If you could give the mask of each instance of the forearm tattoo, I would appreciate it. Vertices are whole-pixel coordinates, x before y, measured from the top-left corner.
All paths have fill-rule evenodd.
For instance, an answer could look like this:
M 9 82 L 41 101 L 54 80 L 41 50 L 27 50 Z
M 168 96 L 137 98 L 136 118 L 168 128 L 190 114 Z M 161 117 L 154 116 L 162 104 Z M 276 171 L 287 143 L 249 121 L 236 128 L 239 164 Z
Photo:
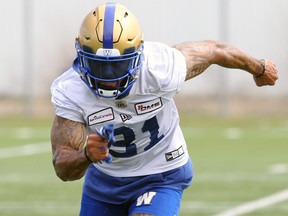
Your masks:
M 214 41 L 202 41 L 200 42 L 188 42 L 174 45 L 174 49 L 175 48 L 182 52 L 184 56 L 186 61 L 187 68 L 186 81 L 200 74 L 206 70 L 211 64 L 216 64 L 223 67 L 230 68 L 235 68 L 247 71 L 254 75 L 258 74 L 263 73 L 263 66 L 260 61 L 245 53 L 239 49 L 230 45 Z
M 81 178 L 84 174 L 89 164 L 83 156 L 83 152 L 82 148 L 85 142 L 87 134 L 85 125 L 84 124 L 72 121 L 56 116 L 51 130 L 51 138 L 53 157 L 53 162 L 55 170 L 58 176 L 63 180 L 73 180 Z
M 239 49 L 230 45 L 226 44 L 217 43 L 216 45 L 215 43 L 215 50 L 217 50 L 217 55 L 220 56 L 215 63 L 223 67 L 230 68 L 240 69 L 248 72 L 252 74 L 253 75 L 257 75 L 262 74 L 265 69 L 265 62 L 263 66 L 263 64 L 260 60 L 256 59 L 250 55 Z

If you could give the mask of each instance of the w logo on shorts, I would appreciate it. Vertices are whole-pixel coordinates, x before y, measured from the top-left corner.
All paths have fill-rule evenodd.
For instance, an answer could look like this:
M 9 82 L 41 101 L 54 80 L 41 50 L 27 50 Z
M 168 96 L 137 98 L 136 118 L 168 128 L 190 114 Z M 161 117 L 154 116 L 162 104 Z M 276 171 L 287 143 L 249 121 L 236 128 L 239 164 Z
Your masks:
M 146 193 L 142 195 L 137 199 L 137 203 L 136 206 L 146 205 L 150 205 L 152 202 L 152 200 L 156 194 L 156 192 L 146 192 Z

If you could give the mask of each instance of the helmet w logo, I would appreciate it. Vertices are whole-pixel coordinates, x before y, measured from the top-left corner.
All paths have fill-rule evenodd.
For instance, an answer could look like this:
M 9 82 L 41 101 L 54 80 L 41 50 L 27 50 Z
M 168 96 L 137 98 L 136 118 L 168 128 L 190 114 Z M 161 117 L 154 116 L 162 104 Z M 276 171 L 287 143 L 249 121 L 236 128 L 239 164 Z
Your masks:
M 152 201 L 154 197 L 157 193 L 155 192 L 150 191 L 152 192 L 147 192 L 141 196 L 139 197 L 138 197 L 136 206 L 147 205 L 151 205 Z
M 111 56 L 112 54 L 112 50 L 110 49 L 103 49 L 103 55 L 106 56 Z
M 96 53 L 96 55 L 108 57 L 113 56 L 120 56 L 120 51 L 117 49 L 111 49 L 99 48 Z

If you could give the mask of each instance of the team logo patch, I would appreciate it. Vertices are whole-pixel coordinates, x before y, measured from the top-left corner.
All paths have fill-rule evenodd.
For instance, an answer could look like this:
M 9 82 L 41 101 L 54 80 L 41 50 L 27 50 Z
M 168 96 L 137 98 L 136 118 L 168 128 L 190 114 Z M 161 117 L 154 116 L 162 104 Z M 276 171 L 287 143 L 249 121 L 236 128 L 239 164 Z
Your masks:
M 112 50 L 110 49 L 103 49 L 103 55 L 106 56 L 111 56 L 112 54 Z
M 121 113 L 119 114 L 122 120 L 122 122 L 124 122 L 131 119 L 132 117 L 132 116 L 128 114 Z
M 114 113 L 111 107 L 110 107 L 94 113 L 88 116 L 88 125 L 90 126 L 92 125 L 101 123 L 113 120 L 114 118 Z
M 135 104 L 136 113 L 139 115 L 140 115 L 154 111 L 162 107 L 163 106 L 161 98 L 157 98 L 155 99 L 150 101 L 144 102 L 139 103 Z
M 127 102 L 122 100 L 118 101 L 116 101 L 115 104 L 118 108 L 123 108 L 127 107 Z
M 136 206 L 147 205 L 151 205 L 152 203 L 153 198 L 154 198 L 157 193 L 152 191 L 151 192 L 147 192 L 139 197 L 138 197 Z
M 96 53 L 97 55 L 104 56 L 108 56 L 106 57 L 111 56 L 120 56 L 120 53 L 118 49 L 109 49 L 99 48 Z
M 182 146 L 179 147 L 179 148 L 173 151 L 166 153 L 165 154 L 166 159 L 167 163 L 169 161 L 171 161 L 179 157 L 184 154 L 184 151 Z

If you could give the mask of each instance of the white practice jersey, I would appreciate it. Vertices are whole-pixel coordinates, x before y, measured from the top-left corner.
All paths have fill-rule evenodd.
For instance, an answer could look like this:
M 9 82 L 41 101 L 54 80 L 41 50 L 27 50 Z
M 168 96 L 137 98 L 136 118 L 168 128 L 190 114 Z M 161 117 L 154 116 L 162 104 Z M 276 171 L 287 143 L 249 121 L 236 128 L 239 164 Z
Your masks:
M 181 166 L 187 163 L 189 157 L 185 141 L 181 130 L 179 126 L 179 118 L 178 113 L 172 97 L 180 90 L 180 85 L 184 82 L 186 74 L 186 63 L 183 55 L 177 50 L 161 43 L 145 42 L 144 47 L 142 67 L 138 79 L 134 84 L 128 96 L 118 100 L 99 97 L 92 92 L 81 79 L 76 71 L 72 68 L 67 71 L 54 81 L 51 88 L 52 98 L 52 103 L 54 104 L 56 115 L 75 121 L 85 123 L 90 134 L 95 132 L 95 128 L 99 128 L 106 124 L 114 124 L 115 129 L 114 132 L 116 141 L 110 148 L 110 153 L 112 157 L 112 163 L 94 163 L 95 167 L 106 174 L 116 177 L 125 177 L 140 176 L 164 172 Z

